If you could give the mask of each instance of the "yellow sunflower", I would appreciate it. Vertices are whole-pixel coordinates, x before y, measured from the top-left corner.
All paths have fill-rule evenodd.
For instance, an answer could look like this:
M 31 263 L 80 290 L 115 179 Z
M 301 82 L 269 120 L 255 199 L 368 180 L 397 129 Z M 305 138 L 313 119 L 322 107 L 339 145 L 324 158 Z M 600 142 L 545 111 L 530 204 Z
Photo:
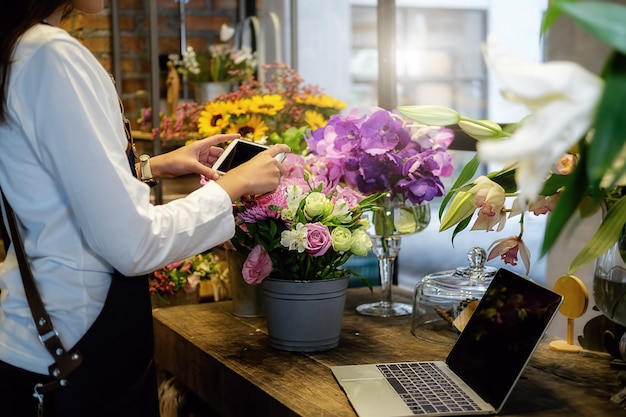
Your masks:
M 226 102 L 225 105 L 227 106 L 228 112 L 236 116 L 252 113 L 252 100 L 249 98 L 240 98 L 240 99 L 233 101 Z
M 204 137 L 222 133 L 224 129 L 228 126 L 230 118 L 230 112 L 225 103 L 223 102 L 208 102 L 207 104 L 201 112 L 198 119 L 198 127 L 200 134 Z
M 305 123 L 309 126 L 311 130 L 315 130 L 327 124 L 327 121 L 323 115 L 316 111 L 312 110 L 306 110 L 305 113 Z
M 296 102 L 302 104 L 316 107 L 321 108 L 329 108 L 339 110 L 341 110 L 347 107 L 347 103 L 330 96 L 324 95 L 306 95 L 302 96 L 296 97 Z
M 242 138 L 250 139 L 256 142 L 260 142 L 265 135 L 268 129 L 268 127 L 259 116 L 251 115 L 253 116 L 247 116 L 229 125 L 225 133 L 239 133 Z
M 283 109 L 285 105 L 285 101 L 281 96 L 277 94 L 271 95 L 256 95 L 251 98 L 250 111 L 253 113 L 268 115 L 273 116 Z

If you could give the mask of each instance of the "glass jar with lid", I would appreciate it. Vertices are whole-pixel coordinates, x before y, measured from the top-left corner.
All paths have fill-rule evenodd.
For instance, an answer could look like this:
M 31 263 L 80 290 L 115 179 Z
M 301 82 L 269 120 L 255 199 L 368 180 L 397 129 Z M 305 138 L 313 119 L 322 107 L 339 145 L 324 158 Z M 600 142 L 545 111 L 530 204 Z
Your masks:
M 452 345 L 468 320 L 477 303 L 483 296 L 497 269 L 484 265 L 486 258 L 486 253 L 481 247 L 474 247 L 467 253 L 469 265 L 450 270 L 432 273 L 424 277 L 415 287 L 411 324 L 411 333 L 417 338 L 437 344 Z

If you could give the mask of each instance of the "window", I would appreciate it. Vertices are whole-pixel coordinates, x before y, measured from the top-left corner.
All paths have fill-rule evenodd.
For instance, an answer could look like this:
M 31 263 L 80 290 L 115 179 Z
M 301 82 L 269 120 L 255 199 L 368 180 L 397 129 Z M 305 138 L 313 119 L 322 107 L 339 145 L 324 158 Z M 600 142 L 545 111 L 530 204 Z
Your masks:
M 486 14 L 485 10 L 473 10 L 435 9 L 412 7 L 398 7 L 396 15 L 396 68 L 398 105 L 423 104 L 439 104 L 454 108 L 471 117 L 485 118 L 486 72 L 480 50 L 481 43 L 485 36 Z M 362 109 L 377 104 L 378 57 L 377 40 L 377 15 L 375 6 L 353 6 L 351 10 L 352 22 L 352 43 L 350 69 L 352 84 L 350 103 Z

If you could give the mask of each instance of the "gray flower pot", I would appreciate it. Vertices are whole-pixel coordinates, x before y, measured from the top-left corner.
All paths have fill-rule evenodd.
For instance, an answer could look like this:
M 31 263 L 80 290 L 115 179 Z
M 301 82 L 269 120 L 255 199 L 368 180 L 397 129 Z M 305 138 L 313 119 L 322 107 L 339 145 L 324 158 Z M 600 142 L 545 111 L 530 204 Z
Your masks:
M 337 279 L 314 281 L 297 281 L 268 278 L 261 283 L 266 315 L 270 345 L 278 349 L 289 351 L 311 352 L 327 350 L 336 347 L 339 341 L 349 276 Z

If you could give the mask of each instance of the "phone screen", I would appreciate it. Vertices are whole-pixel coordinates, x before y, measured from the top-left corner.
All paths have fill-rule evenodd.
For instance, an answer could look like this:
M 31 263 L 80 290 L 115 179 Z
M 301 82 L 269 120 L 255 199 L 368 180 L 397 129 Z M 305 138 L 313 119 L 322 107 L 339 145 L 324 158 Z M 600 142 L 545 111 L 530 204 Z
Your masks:
M 265 146 L 251 142 L 237 140 L 233 146 L 226 149 L 223 156 L 214 167 L 217 171 L 224 172 L 236 167 L 249 160 L 259 153 L 268 148 Z

